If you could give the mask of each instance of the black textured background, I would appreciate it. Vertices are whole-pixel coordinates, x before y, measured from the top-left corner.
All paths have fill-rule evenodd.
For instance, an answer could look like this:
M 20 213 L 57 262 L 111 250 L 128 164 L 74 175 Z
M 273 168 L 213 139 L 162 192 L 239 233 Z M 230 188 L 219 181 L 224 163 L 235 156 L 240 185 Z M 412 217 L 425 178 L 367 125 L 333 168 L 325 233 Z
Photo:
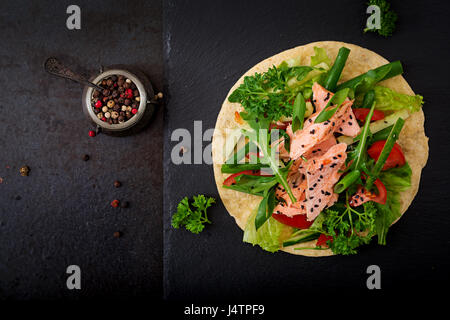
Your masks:
M 81 7 L 81 30 L 70 31 L 66 27 L 66 9 L 73 1 L 0 1 L 0 28 L 2 32 L 2 44 L 0 48 L 0 123 L 0 176 L 4 180 L 0 185 L 0 299 L 55 299 L 160 297 L 162 293 L 162 145 L 163 111 L 159 110 L 148 129 L 135 136 L 119 138 L 102 135 L 92 138 L 87 134 L 93 127 L 82 112 L 81 103 L 82 85 L 48 75 L 42 68 L 46 57 L 53 56 L 88 75 L 97 74 L 101 65 L 123 64 L 138 68 L 148 75 L 157 90 L 163 87 L 162 44 L 162 6 L 160 1 L 75 1 Z M 82 290 L 66 290 L 66 267 L 72 264 L 79 265 L 82 272 Z M 113 209 L 109 203 L 115 198 L 131 202 L 129 209 Z M 28 177 L 19 176 L 19 167 L 26 164 L 32 169 Z M 112 237 L 115 231 L 123 231 L 123 237 L 118 239 Z M 116 179 L 124 184 L 119 189 L 112 186 Z M 85 153 L 92 158 L 85 163 L 82 159 Z
M 258 62 L 283 50 L 314 41 L 337 40 L 356 44 L 372 50 L 391 60 L 401 60 L 405 69 L 405 77 L 414 90 L 425 97 L 426 133 L 430 138 L 430 152 L 428 164 L 423 171 L 419 193 L 406 214 L 389 232 L 387 247 L 378 246 L 374 243 L 361 249 L 359 255 L 343 257 L 310 258 L 280 253 L 270 254 L 241 241 L 243 234 L 220 202 L 208 214 L 214 222 L 200 236 L 170 228 L 170 218 L 178 202 L 186 195 L 204 193 L 218 198 L 212 167 L 207 165 L 169 165 L 172 142 L 164 152 L 164 291 L 166 299 L 181 301 L 235 301 L 287 299 L 305 295 L 320 297 L 337 291 L 366 293 L 366 267 L 372 264 L 380 265 L 384 292 L 410 292 L 420 288 L 432 289 L 448 283 L 449 251 L 448 229 L 450 220 L 448 206 L 441 201 L 447 197 L 449 180 L 448 159 L 449 151 L 447 112 L 449 37 L 448 6 L 438 1 L 417 2 L 391 1 L 400 17 L 396 34 L 388 39 L 362 32 L 366 17 L 364 1 L 167 1 L 164 5 L 164 47 L 166 74 L 170 96 L 165 123 L 165 143 L 174 129 L 184 127 L 192 131 L 194 120 L 202 120 L 204 129 L 214 127 L 218 113 L 229 89 L 242 74 Z

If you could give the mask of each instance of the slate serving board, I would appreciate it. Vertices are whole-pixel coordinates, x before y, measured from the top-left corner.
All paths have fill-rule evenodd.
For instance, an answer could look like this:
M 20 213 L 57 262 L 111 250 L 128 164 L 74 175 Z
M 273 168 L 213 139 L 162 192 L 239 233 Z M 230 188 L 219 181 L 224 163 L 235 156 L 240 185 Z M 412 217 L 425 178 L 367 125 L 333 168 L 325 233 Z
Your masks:
M 165 116 L 164 155 L 164 298 L 170 301 L 217 301 L 259 299 L 268 300 L 301 292 L 317 292 L 326 290 L 366 292 L 366 267 L 372 264 L 380 265 L 382 273 L 382 288 L 386 291 L 403 291 L 425 287 L 433 288 L 443 281 L 448 282 L 449 250 L 448 229 L 450 220 L 446 203 L 450 177 L 447 165 L 450 147 L 446 100 L 448 93 L 449 22 L 446 18 L 450 12 L 450 5 L 433 1 L 412 3 L 399 1 L 390 1 L 400 17 L 395 35 L 388 39 L 372 34 L 362 34 L 366 18 L 364 1 L 347 1 L 165 1 L 164 6 L 164 46 L 166 89 L 170 97 Z M 193 122 L 201 119 L 204 129 L 213 128 L 222 103 L 228 91 L 241 75 L 258 62 L 281 51 L 300 45 L 319 40 L 337 40 L 356 44 L 374 51 L 391 61 L 399 59 L 404 65 L 406 79 L 415 91 L 425 96 L 426 133 L 430 138 L 430 151 L 428 163 L 423 171 L 419 193 L 406 214 L 389 232 L 387 246 L 378 246 L 375 242 L 361 249 L 357 256 L 314 258 L 294 256 L 282 252 L 271 254 L 242 242 L 243 234 L 220 202 L 211 209 L 210 216 L 213 222 L 201 235 L 194 235 L 184 230 L 173 230 L 170 225 L 170 218 L 180 200 L 187 195 L 205 194 L 219 198 L 211 165 L 173 165 L 170 157 L 172 149 L 178 142 L 171 142 L 171 133 L 178 128 L 186 128 L 193 134 Z
M 68 30 L 66 26 L 66 10 L 70 3 L 65 1 L 30 1 L 18 0 L 0 2 L 0 23 L 3 43 L 0 49 L 0 85 L 3 93 L 0 99 L 0 226 L 0 300 L 35 299 L 94 299 L 152 297 L 160 298 L 162 294 L 162 168 L 163 114 L 160 108 L 148 128 L 139 134 L 122 138 L 100 135 L 92 138 L 87 135 L 94 127 L 83 114 L 81 104 L 83 87 L 71 81 L 54 77 L 44 72 L 43 63 L 48 57 L 54 56 L 86 76 L 97 74 L 101 65 L 125 64 L 140 70 L 150 78 L 156 90 L 161 90 L 163 85 L 162 44 L 162 1 L 75 1 L 81 9 L 81 30 Z M 66 268 L 74 264 L 81 268 L 81 290 L 68 290 Z M 128 209 L 111 208 L 110 202 L 115 198 L 131 202 Z M 29 177 L 20 176 L 19 167 L 27 164 L 31 169 Z M 122 181 L 122 187 L 114 188 L 113 183 L 116 179 Z M 124 235 L 117 240 L 112 234 L 120 230 Z M 91 157 L 87 162 L 82 160 L 84 153 Z

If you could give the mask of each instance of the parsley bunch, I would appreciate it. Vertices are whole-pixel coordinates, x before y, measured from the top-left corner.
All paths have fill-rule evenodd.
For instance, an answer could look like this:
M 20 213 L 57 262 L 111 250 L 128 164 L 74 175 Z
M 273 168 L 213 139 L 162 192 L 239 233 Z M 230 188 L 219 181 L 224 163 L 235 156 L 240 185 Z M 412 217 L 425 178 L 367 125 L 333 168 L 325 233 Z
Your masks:
M 370 32 L 376 32 L 381 35 L 385 37 L 391 36 L 396 26 L 396 22 L 398 18 L 397 14 L 390 8 L 390 3 L 385 0 L 370 0 L 367 4 L 368 6 L 372 5 L 376 5 L 380 8 L 381 20 L 381 29 L 373 29 L 365 28 L 363 33 Z
M 301 88 L 297 86 L 290 86 L 288 81 L 294 78 L 298 81 L 304 80 L 311 71 L 316 68 L 308 66 L 299 66 L 289 67 L 286 63 L 282 63 L 279 67 L 274 66 L 266 72 L 262 74 L 256 73 L 252 76 L 246 76 L 243 83 L 229 96 L 228 101 L 235 103 L 240 103 L 244 108 L 248 114 L 252 114 L 261 117 L 263 116 L 270 121 L 277 120 L 284 116 L 288 117 L 292 115 L 292 104 L 290 103 L 296 96 Z
M 377 210 L 372 202 L 367 202 L 360 208 L 352 208 L 349 204 L 348 199 L 349 195 L 347 191 L 345 204 L 338 203 L 329 209 L 325 209 L 325 219 L 323 222 L 323 228 L 326 234 L 333 236 L 333 241 L 328 241 L 328 244 L 333 253 L 346 255 L 357 253 L 356 248 L 363 244 L 368 244 L 375 232 L 375 222 Z
M 215 199 L 211 197 L 206 197 L 203 195 L 198 195 L 193 197 L 192 203 L 190 206 L 188 197 L 184 197 L 180 202 L 177 207 L 177 212 L 173 214 L 171 223 L 174 228 L 178 228 L 183 225 L 189 231 L 195 234 L 197 234 L 204 230 L 205 223 L 211 223 L 207 216 L 207 210 L 214 202 L 215 204 Z M 192 206 L 194 210 L 191 209 Z

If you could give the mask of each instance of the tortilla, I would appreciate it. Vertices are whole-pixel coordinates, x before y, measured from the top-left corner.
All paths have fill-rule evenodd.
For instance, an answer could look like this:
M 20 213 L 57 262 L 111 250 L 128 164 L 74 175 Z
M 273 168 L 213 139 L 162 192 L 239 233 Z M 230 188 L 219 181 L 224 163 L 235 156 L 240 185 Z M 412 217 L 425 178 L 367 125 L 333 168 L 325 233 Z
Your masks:
M 322 41 L 296 47 L 277 54 L 259 63 L 246 72 L 234 85 L 230 90 L 221 108 L 216 124 L 212 144 L 212 150 L 215 181 L 222 201 L 230 215 L 234 217 L 238 226 L 244 230 L 248 218 L 259 204 L 261 197 L 223 188 L 222 184 L 229 174 L 221 174 L 221 164 L 224 158 L 223 145 L 226 138 L 226 130 L 239 128 L 240 126 L 235 120 L 235 111 L 241 112 L 243 109 L 239 103 L 229 103 L 228 97 L 243 81 L 243 77 L 265 72 L 274 65 L 278 66 L 282 62 L 289 59 L 300 59 L 300 65 L 310 65 L 310 56 L 314 55 L 314 46 L 326 49 L 328 55 L 333 62 L 340 47 L 344 46 L 350 49 L 351 51 L 339 82 L 344 82 L 369 70 L 390 62 L 376 53 L 356 45 L 342 42 L 330 41 Z M 421 110 L 414 113 L 406 120 L 398 141 L 412 170 L 411 187 L 407 190 L 401 193 L 401 211 L 403 215 L 412 202 L 418 190 L 422 168 L 425 166 L 428 156 L 428 140 L 424 131 L 424 114 Z M 315 247 L 316 240 L 284 248 L 280 250 L 296 255 L 313 256 L 328 256 L 333 255 L 331 249 L 323 250 L 306 249 L 298 250 L 293 249 L 297 247 Z M 379 83 L 380 85 L 388 87 L 400 93 L 414 95 L 414 92 L 402 76 L 397 76 Z

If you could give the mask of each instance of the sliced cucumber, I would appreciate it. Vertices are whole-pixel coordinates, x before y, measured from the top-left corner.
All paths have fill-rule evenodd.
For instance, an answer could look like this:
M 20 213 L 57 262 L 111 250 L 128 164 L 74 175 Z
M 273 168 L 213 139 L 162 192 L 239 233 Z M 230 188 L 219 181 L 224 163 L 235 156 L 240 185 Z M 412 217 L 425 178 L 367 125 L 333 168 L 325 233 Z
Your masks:
M 370 129 L 372 133 L 372 134 L 377 132 L 387 127 L 394 125 L 398 118 L 403 118 L 401 119 L 405 120 L 409 117 L 409 113 L 408 110 L 404 109 L 399 111 L 398 111 L 388 116 L 381 120 L 374 121 L 374 122 L 370 124 Z
M 372 134 L 374 134 L 393 125 L 394 125 L 398 118 L 403 118 L 401 119 L 406 120 L 409 116 L 409 112 L 405 109 L 398 111 L 390 115 L 389 115 L 383 119 L 375 121 L 370 124 L 370 130 Z M 351 144 L 356 142 L 359 141 L 359 136 L 358 136 L 354 138 L 347 136 L 341 136 L 337 138 L 338 142 L 341 143 Z
M 314 109 L 314 108 L 311 102 L 309 101 L 307 101 L 306 103 L 306 107 L 305 116 L 304 114 L 305 119 L 311 115 L 313 113 Z
M 283 247 L 291 246 L 297 244 L 307 242 L 313 240 L 315 240 L 319 238 L 320 234 L 319 232 L 308 232 L 306 233 L 304 232 L 290 238 L 286 241 L 283 242 Z

